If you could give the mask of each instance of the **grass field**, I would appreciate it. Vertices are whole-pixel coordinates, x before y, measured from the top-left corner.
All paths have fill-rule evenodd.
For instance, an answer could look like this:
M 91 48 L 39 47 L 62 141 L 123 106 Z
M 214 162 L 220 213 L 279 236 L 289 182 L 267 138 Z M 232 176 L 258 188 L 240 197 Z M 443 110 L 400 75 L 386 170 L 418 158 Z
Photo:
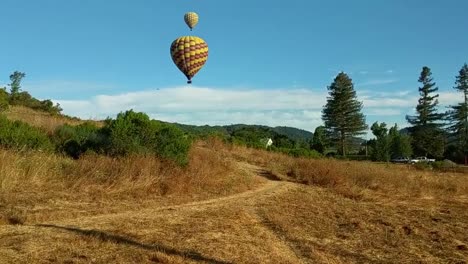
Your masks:
M 76 160 L 39 152 L 16 152 L 0 149 L 0 263 L 466 263 L 468 258 L 468 175 L 461 173 L 445 173 L 415 169 L 414 167 L 323 159 L 316 160 L 292 158 L 284 155 L 225 144 L 215 139 L 195 142 L 191 150 L 189 167 L 184 168 L 150 157 L 113 158 L 91 155 Z M 34 124 L 56 124 L 51 121 L 41 119 Z
M 72 125 L 78 125 L 86 121 L 81 120 L 69 118 L 64 116 L 58 115 L 53 115 L 49 113 L 44 112 L 36 111 L 27 107 L 19 106 L 11 106 L 5 113 L 7 117 L 11 120 L 17 120 L 25 122 L 36 127 L 38 127 L 46 131 L 47 133 L 52 134 L 55 130 L 58 127 L 65 124 Z M 99 121 L 95 120 L 85 120 L 94 123 L 98 126 L 100 126 L 103 124 Z

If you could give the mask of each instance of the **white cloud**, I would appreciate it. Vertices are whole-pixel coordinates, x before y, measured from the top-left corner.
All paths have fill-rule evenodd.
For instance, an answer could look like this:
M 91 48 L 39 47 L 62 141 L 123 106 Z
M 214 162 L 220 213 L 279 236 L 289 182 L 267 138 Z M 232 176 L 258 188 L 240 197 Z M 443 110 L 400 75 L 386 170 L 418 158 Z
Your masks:
M 326 92 L 319 92 L 308 89 L 280 89 L 272 90 L 250 89 L 236 90 L 218 89 L 187 86 L 181 87 L 133 92 L 115 95 L 98 95 L 88 100 L 53 100 L 60 104 L 66 114 L 78 116 L 82 118 L 98 119 L 116 115 L 119 112 L 130 109 L 147 113 L 154 118 L 166 121 L 202 125 L 206 124 L 215 125 L 238 123 L 260 124 L 278 126 L 293 126 L 304 129 L 311 130 L 321 123 L 321 109 L 326 99 Z
M 358 93 L 358 99 L 363 101 L 364 107 L 395 107 L 400 108 L 415 107 L 418 102 L 419 94 L 406 90 L 397 91 L 391 92 L 381 92 L 368 90 L 364 90 Z M 454 91 L 455 92 L 440 92 L 438 99 L 441 107 L 455 104 L 461 101 L 462 96 Z
M 375 97 L 402 97 L 411 96 L 411 93 L 413 93 L 413 91 L 406 90 L 387 92 L 375 91 L 369 90 L 365 90 L 358 93 L 365 95 L 365 94 L 369 94 Z
M 223 89 L 189 86 L 167 88 L 130 92 L 118 94 L 97 95 L 85 100 L 52 100 L 61 104 L 65 114 L 76 116 L 87 119 L 102 119 L 109 116 L 113 117 L 119 112 L 131 109 L 147 113 L 151 118 L 172 122 L 199 125 L 225 125 L 238 123 L 267 125 L 272 126 L 291 126 L 313 131 L 315 127 L 322 124 L 321 115 L 322 108 L 326 103 L 327 92 L 324 88 L 319 91 L 310 89 Z M 358 92 L 358 100 L 363 102 L 365 114 L 374 118 L 387 116 L 400 123 L 408 109 L 413 109 L 417 103 L 418 95 L 405 90 L 390 92 L 375 92 L 371 90 L 363 90 Z M 440 100 L 442 105 L 454 104 L 461 97 L 454 92 L 440 93 Z
M 179 87 L 177 88 L 171 88 L 133 92 L 115 95 L 98 95 L 89 100 L 85 100 L 93 105 L 96 110 L 107 110 L 113 112 L 123 108 L 136 107 L 148 110 L 171 112 L 196 111 L 229 110 L 287 110 L 310 109 L 320 109 L 325 103 L 326 93 L 304 89 L 286 90 L 262 90 L 258 89 L 242 90 L 233 90 L 193 87 Z M 71 103 L 74 104 L 78 101 L 57 100 L 63 104 Z
M 399 80 L 395 79 L 376 79 L 374 80 L 370 80 L 366 81 L 356 84 L 356 86 L 372 86 L 388 84 L 396 83 Z
M 394 70 L 390 70 L 392 69 L 388 70 L 385 72 L 388 74 L 393 74 L 394 72 Z
M 105 84 L 99 84 L 87 82 L 78 81 L 56 80 L 49 80 L 47 81 L 42 81 L 30 82 L 26 81 L 23 85 L 23 90 L 31 92 L 43 92 L 45 91 L 49 93 L 57 93 L 77 90 L 83 92 L 83 91 L 102 92 L 107 91 L 105 92 L 111 91 L 116 87 L 111 85 Z
M 417 102 L 417 97 L 410 97 L 406 98 L 396 97 L 371 97 L 367 96 L 363 98 L 363 103 L 364 107 L 386 107 L 401 108 L 414 106 Z
M 401 109 L 395 108 L 369 108 L 366 112 L 367 115 L 374 116 L 398 116 L 402 115 L 402 113 Z
M 455 92 L 440 92 L 439 95 L 439 100 L 440 104 L 448 106 L 449 105 L 454 105 L 463 101 L 463 94 L 459 92 Z

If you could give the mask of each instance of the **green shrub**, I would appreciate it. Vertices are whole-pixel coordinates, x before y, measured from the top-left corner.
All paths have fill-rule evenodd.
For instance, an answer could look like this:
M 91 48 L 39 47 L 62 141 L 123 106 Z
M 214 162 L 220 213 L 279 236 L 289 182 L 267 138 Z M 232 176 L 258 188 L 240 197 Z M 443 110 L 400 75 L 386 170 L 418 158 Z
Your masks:
M 155 154 L 164 159 L 169 159 L 174 161 L 181 165 L 188 163 L 188 152 L 190 148 L 191 142 L 190 138 L 184 134 L 182 130 L 174 125 L 165 124 L 158 121 L 150 120 L 146 114 L 136 112 L 130 110 L 123 113 L 119 113 L 115 120 L 110 119 L 106 120 L 106 124 L 101 133 L 107 137 L 109 143 L 106 152 L 111 155 L 118 156 L 132 154 Z
M 47 136 L 46 133 L 39 129 L 31 126 L 25 123 L 18 121 L 9 121 L 5 116 L 0 116 L 0 146 L 13 149 L 19 150 L 28 149 L 43 150 L 48 151 L 53 150 L 53 145 L 50 140 Z
M 442 161 L 438 161 L 434 162 L 431 164 L 434 169 L 442 171 L 448 171 L 456 169 L 458 166 L 457 164 L 449 160 L 444 160 Z
M 136 153 L 137 154 L 152 153 L 152 147 L 155 143 L 155 135 L 157 130 L 156 123 L 151 121 L 147 115 L 143 113 L 138 113 L 131 110 L 123 113 L 119 113 L 114 120 L 110 119 L 106 120 L 106 124 L 103 130 L 105 134 L 109 137 L 109 144 L 107 152 L 112 155 L 124 155 Z
M 25 91 L 17 93 L 15 96 L 10 96 L 9 100 L 11 105 L 19 105 L 31 108 L 32 109 L 41 111 L 53 114 L 55 115 L 61 113 L 62 109 L 59 104 L 53 105 L 52 101 L 47 99 L 42 101 L 35 98 L 31 96 L 28 92 Z
M 315 150 L 308 150 L 308 155 L 307 157 L 316 159 L 319 158 L 323 158 L 323 154 L 322 154 L 319 152 Z
M 265 148 L 264 140 L 271 137 L 271 133 L 266 129 L 262 128 L 245 127 L 236 130 L 231 133 L 231 140 L 234 144 L 246 146 L 248 147 L 260 149 L 261 148 Z
M 419 162 L 412 165 L 418 170 L 432 170 L 433 167 L 432 167 L 430 163 L 426 162 Z
M 98 153 L 104 152 L 104 146 L 106 146 L 106 138 L 95 125 L 89 122 L 87 122 L 76 126 L 64 125 L 56 129 L 54 136 L 54 138 L 58 151 L 68 155 L 74 158 L 79 158 L 80 155 L 88 151 L 92 151 Z
M 2 112 L 8 109 L 9 105 L 9 95 L 6 91 L 5 88 L 0 88 L 0 112 Z
M 168 159 L 174 161 L 180 165 L 186 165 L 188 162 L 188 154 L 191 144 L 190 138 L 186 135 L 181 130 L 174 126 L 167 125 L 156 133 L 155 142 L 155 153 L 160 157 L 164 159 Z
M 288 155 L 295 157 L 306 157 L 308 154 L 306 149 L 303 149 L 297 148 L 295 149 L 289 149 L 287 152 Z
M 268 150 L 275 152 L 278 152 L 286 154 L 295 157 L 303 157 L 316 159 L 317 158 L 321 158 L 324 156 L 315 150 L 311 150 L 303 148 L 291 148 L 293 149 L 287 148 L 280 148 L 272 147 Z

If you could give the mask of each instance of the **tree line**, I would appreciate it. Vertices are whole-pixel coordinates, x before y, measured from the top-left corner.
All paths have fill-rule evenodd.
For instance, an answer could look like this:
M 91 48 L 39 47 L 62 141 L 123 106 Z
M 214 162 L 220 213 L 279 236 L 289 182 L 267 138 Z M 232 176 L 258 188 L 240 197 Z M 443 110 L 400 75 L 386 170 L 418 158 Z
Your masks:
M 406 116 L 406 120 L 410 125 L 406 133 L 401 133 L 396 124 L 389 129 L 386 123 L 375 122 L 370 128 L 375 138 L 366 142 L 372 159 L 378 161 L 388 161 L 392 158 L 399 156 L 409 156 L 413 154 L 417 156 L 426 156 L 439 159 L 446 158 L 459 162 L 467 162 L 468 148 L 468 65 L 464 64 L 455 79 L 454 89 L 461 93 L 459 104 L 449 106 L 448 111 L 439 111 L 438 88 L 432 77 L 431 69 L 427 65 L 423 67 L 418 80 L 420 84 L 418 91 L 420 96 L 416 106 L 416 114 Z M 362 112 L 363 104 L 358 101 L 352 80 L 346 73 L 340 72 L 328 88 L 329 95 L 327 98 L 327 102 L 322 111 L 322 118 L 324 125 L 316 128 L 312 145 L 315 150 L 324 153 L 332 146 L 339 155 L 345 156 L 349 153 L 347 149 L 351 138 L 360 136 L 369 128 L 365 121 L 365 117 Z
M 118 114 L 116 118 L 106 118 L 99 127 L 95 122 L 85 122 L 74 126 L 65 124 L 58 127 L 51 133 L 23 122 L 9 120 L 5 115 L 0 115 L 0 147 L 17 150 L 38 150 L 63 154 L 77 159 L 85 153 L 114 156 L 139 155 L 155 155 L 163 159 L 171 160 L 180 165 L 186 165 L 189 161 L 188 152 L 192 142 L 196 139 L 216 136 L 226 141 L 224 142 L 255 148 L 262 148 L 298 157 L 322 157 L 315 151 L 311 150 L 307 142 L 302 140 L 301 133 L 306 132 L 291 128 L 274 128 L 258 126 L 234 125 L 223 127 L 200 127 L 168 123 L 150 119 L 147 114 L 130 110 Z M 0 88 L 0 114 L 12 106 L 23 106 L 54 115 L 63 115 L 59 104 L 53 105 L 51 100 L 39 100 L 33 97 L 27 92 L 21 90 L 21 83 L 27 74 L 16 71 L 10 75 L 9 93 L 6 88 Z M 295 132 L 297 140 L 278 132 L 289 134 Z M 266 143 L 270 137 L 275 143 L 267 148 Z
M 48 99 L 44 100 L 39 100 L 35 98 L 25 91 L 22 91 L 21 86 L 22 79 L 26 77 L 26 73 L 16 71 L 10 75 L 10 79 L 11 83 L 7 85 L 10 87 L 10 91 L 8 94 L 6 87 L 0 88 L 0 111 L 6 111 L 10 105 L 19 105 L 28 107 L 33 109 L 47 112 L 53 114 L 61 114 L 62 109 L 58 103 L 54 105 L 52 101 Z
M 416 106 L 416 115 L 405 117 L 410 126 L 404 134 L 396 125 L 388 128 L 386 123 L 375 122 L 370 128 L 375 138 L 364 142 L 357 152 L 376 161 L 388 161 L 392 158 L 400 156 L 426 156 L 439 159 L 445 158 L 459 162 L 466 162 L 468 151 L 468 67 L 465 63 L 456 77 L 454 89 L 462 94 L 460 102 L 449 107 L 447 111 L 441 112 L 438 107 L 438 88 L 432 77 L 431 68 L 423 67 L 418 81 L 422 84 L 418 89 L 420 97 Z M 316 128 L 312 138 L 308 141 L 294 140 L 270 130 L 259 127 L 239 127 L 228 133 L 230 142 L 260 148 L 264 147 L 263 138 L 272 138 L 274 143 L 270 150 L 283 152 L 291 155 L 315 157 L 332 152 L 345 158 L 353 149 L 353 145 L 363 141 L 359 137 L 363 135 L 369 127 L 362 112 L 363 104 L 358 101 L 352 80 L 346 73 L 342 72 L 336 76 L 331 85 L 327 87 L 329 93 L 326 104 L 322 111 L 322 118 L 324 125 Z M 21 90 L 21 81 L 26 75 L 21 72 L 15 71 L 10 77 L 10 93 L 4 88 L 0 88 L 0 111 L 7 109 L 11 105 L 21 105 L 53 114 L 61 114 L 61 109 L 59 104 L 54 105 L 51 100 L 39 100 L 33 97 L 27 92 Z M 74 143 L 60 141 L 68 147 L 57 147 L 72 156 L 90 150 L 96 151 L 95 144 L 89 148 L 89 141 L 84 143 L 76 139 Z M 118 117 L 126 120 L 129 116 L 133 116 L 133 112 L 121 113 Z M 103 150 L 98 148 L 97 151 L 114 154 L 115 150 Z M 105 129 L 99 131 L 100 138 L 107 133 Z M 11 133 L 5 133 L 3 143 L 7 140 Z M 190 127 L 188 134 L 195 134 Z M 151 133 L 162 130 L 154 128 Z M 85 132 L 89 129 L 77 127 Z M 125 135 L 134 138 L 139 135 Z M 132 149 L 132 143 L 126 146 Z M 106 125 L 112 124 L 108 120 Z M 3 120 L 5 127 L 7 121 Z M 114 146 L 118 145 L 116 140 Z M 66 130 L 71 128 L 61 128 Z

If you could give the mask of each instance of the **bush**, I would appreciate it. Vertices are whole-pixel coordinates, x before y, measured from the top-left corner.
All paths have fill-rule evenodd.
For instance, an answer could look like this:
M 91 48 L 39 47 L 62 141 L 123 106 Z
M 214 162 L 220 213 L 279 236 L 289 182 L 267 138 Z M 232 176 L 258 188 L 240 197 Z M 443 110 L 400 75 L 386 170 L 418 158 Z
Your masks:
M 120 156 L 122 155 L 152 153 L 152 147 L 155 143 L 155 135 L 157 131 L 156 123 L 151 121 L 147 115 L 143 113 L 138 113 L 131 110 L 118 114 L 115 120 L 110 119 L 106 120 L 106 124 L 103 130 L 109 139 L 109 145 L 107 151 L 110 155 Z
M 63 153 L 76 159 L 83 153 L 90 151 L 100 153 L 104 153 L 104 146 L 106 146 L 106 138 L 95 125 L 89 122 L 87 122 L 76 126 L 64 125 L 56 129 L 54 136 L 54 138 L 58 151 Z
M 0 88 L 0 112 L 2 112 L 8 109 L 9 105 L 8 100 L 9 102 L 9 95 L 6 91 L 5 88 Z
M 9 121 L 5 116 L 0 116 L 0 146 L 4 147 L 18 150 L 29 149 L 38 149 L 48 151 L 53 150 L 53 145 L 50 140 L 47 136 L 46 133 L 39 129 L 31 126 L 25 123 L 18 121 Z
M 123 113 L 119 113 L 115 120 L 110 119 L 106 120 L 106 125 L 102 130 L 102 134 L 107 136 L 109 144 L 105 151 L 111 155 L 118 156 L 132 154 L 155 154 L 164 159 L 169 159 L 174 161 L 181 165 L 187 164 L 188 158 L 188 151 L 190 147 L 190 139 L 185 135 L 181 129 L 173 125 L 165 124 L 158 121 L 150 120 L 146 114 L 134 112 L 132 109 Z
M 426 162 L 419 162 L 412 165 L 418 170 L 432 170 L 433 167 L 432 167 L 430 163 Z
M 250 127 L 246 127 L 235 130 L 231 134 L 231 142 L 237 145 L 241 145 L 253 148 L 261 149 L 259 148 L 265 148 L 265 144 L 262 142 L 263 140 L 271 137 L 271 133 L 266 129 L 262 128 Z M 275 142 L 275 140 L 272 141 Z
M 273 147 L 272 149 L 271 147 L 271 151 L 280 152 L 288 155 L 293 157 L 297 157 L 316 158 L 321 158 L 324 156 L 315 150 L 310 150 L 303 148 L 295 148 L 291 149 L 287 148 L 277 148 Z
M 308 157 L 311 158 L 323 158 L 323 154 L 322 154 L 316 150 L 308 150 Z
M 441 161 L 437 161 L 431 164 L 432 166 L 435 170 L 446 171 L 455 170 L 458 166 L 457 164 L 451 161 L 446 159 L 446 160 Z
M 188 162 L 188 154 L 191 144 L 191 142 L 188 136 L 184 134 L 181 130 L 174 126 L 167 125 L 156 133 L 155 142 L 155 153 L 160 157 L 164 159 L 168 159 L 174 161 L 180 165 L 186 165 Z
M 42 101 L 35 98 L 31 96 L 28 92 L 24 91 L 20 92 L 14 96 L 10 96 L 10 104 L 13 105 L 19 105 L 31 108 L 32 109 L 41 111 L 56 115 L 61 113 L 62 109 L 58 103 L 54 106 L 52 101 L 47 99 Z

